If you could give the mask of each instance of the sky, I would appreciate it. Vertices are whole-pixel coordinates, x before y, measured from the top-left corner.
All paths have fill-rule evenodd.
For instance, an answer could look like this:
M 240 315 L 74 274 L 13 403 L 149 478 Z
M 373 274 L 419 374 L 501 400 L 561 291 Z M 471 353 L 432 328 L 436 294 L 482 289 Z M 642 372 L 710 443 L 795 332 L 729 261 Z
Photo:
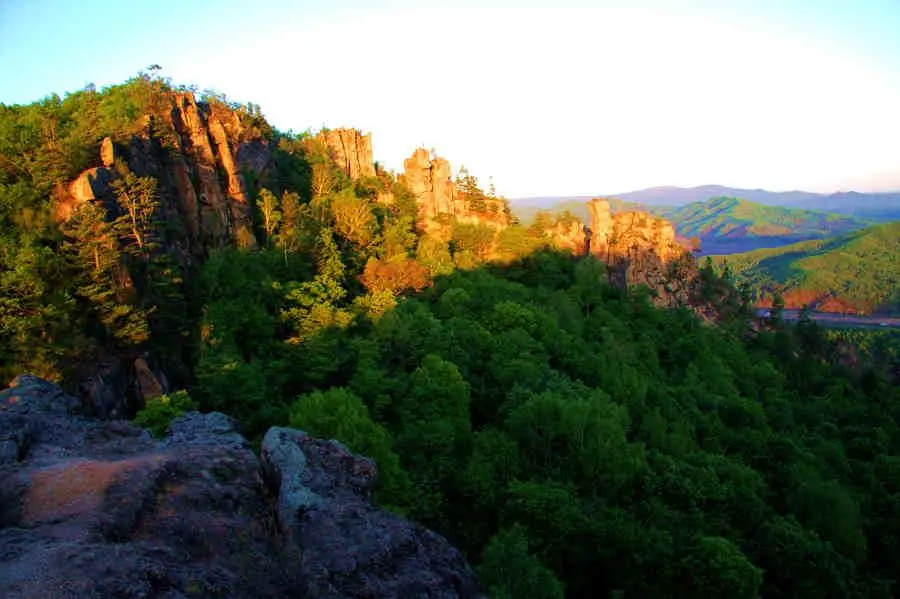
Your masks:
M 375 160 L 396 171 L 417 146 L 433 148 L 455 166 L 465 165 L 486 187 L 490 179 L 505 197 L 617 193 L 654 186 L 719 184 L 737 187 L 829 192 L 900 190 L 900 0 L 611 0 L 604 2 L 497 0 L 437 2 L 209 0 L 134 2 L 115 0 L 0 0 L 0 103 L 26 103 L 50 94 L 119 83 L 154 63 L 175 83 L 214 89 L 237 101 L 258 103 L 269 122 L 282 131 L 348 126 L 372 133 Z

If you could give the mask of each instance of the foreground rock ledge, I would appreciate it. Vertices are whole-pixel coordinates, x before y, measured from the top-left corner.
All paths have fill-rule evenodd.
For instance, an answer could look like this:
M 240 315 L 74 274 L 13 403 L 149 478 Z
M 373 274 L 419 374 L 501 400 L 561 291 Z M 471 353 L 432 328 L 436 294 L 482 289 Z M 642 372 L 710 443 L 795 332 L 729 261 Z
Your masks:
M 264 438 L 261 462 L 227 415 L 190 413 L 174 422 L 169 437 L 156 441 L 145 431 L 122 421 L 100 421 L 79 415 L 80 403 L 53 384 L 25 374 L 0 394 L 0 578 L 5 598 L 133 597 L 150 598 L 211 597 L 373 597 L 434 598 L 481 597 L 474 575 L 458 551 L 439 535 L 373 506 L 369 498 L 378 474 L 373 461 L 354 455 L 337 442 L 318 440 L 294 429 L 272 428 Z

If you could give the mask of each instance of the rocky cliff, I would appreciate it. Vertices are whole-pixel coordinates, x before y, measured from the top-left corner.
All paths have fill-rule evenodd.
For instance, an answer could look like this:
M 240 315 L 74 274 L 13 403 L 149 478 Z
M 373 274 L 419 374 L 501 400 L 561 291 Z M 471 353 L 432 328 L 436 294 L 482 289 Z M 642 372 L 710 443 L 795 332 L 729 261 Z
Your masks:
M 591 234 L 591 254 L 610 260 L 617 257 L 633 257 L 637 254 L 652 254 L 665 263 L 682 255 L 686 249 L 677 243 L 674 226 L 664 219 L 642 211 L 628 211 L 611 214 L 609 201 L 602 199 L 593 199 L 588 204 L 591 220 L 590 224 Z
M 458 190 L 454 182 L 450 163 L 444 158 L 433 156 L 424 148 L 417 148 L 411 156 L 404 161 L 404 171 L 401 181 L 412 191 L 419 205 L 420 228 L 429 232 L 433 232 L 441 228 L 443 218 L 452 218 L 460 222 L 484 225 L 500 230 L 509 224 L 509 218 L 502 200 L 490 198 L 479 198 L 484 206 L 474 206 L 472 199 Z
M 269 145 L 258 129 L 248 126 L 241 114 L 222 104 L 197 102 L 192 93 L 159 92 L 156 110 L 144 117 L 141 129 L 128 139 L 103 139 L 98 165 L 82 173 L 67 187 L 67 193 L 57 198 L 56 215 L 61 220 L 67 220 L 79 206 L 87 202 L 103 201 L 112 211 L 115 205 L 111 185 L 126 169 L 138 176 L 152 176 L 158 180 L 157 192 L 162 219 L 177 233 L 168 241 L 187 255 L 200 256 L 212 249 L 234 244 L 254 248 L 256 242 L 252 227 L 250 199 L 242 170 L 247 168 L 259 174 L 270 165 Z
M 322 140 L 328 149 L 332 158 L 340 169 L 352 180 L 356 180 L 366 177 L 374 177 L 376 173 L 374 165 L 371 134 L 364 134 L 356 129 L 339 128 L 331 130 L 322 130 L 317 137 Z
M 378 476 L 374 462 L 351 453 L 337 442 L 315 439 L 297 430 L 274 428 L 265 437 L 259 459 L 228 417 L 218 413 L 191 413 L 173 422 L 168 437 L 155 441 L 148 432 L 123 421 L 102 421 L 86 417 L 79 402 L 50 383 L 25 374 L 0 394 L 0 576 L 6 599 L 92 597 L 148 598 L 217 597 L 381 598 L 386 597 L 481 597 L 474 575 L 461 555 L 439 535 L 373 506 L 369 498 Z
M 676 237 L 674 226 L 664 219 L 642 211 L 626 211 L 613 213 L 607 200 L 597 198 L 588 202 L 589 224 L 575 219 L 556 221 L 545 233 L 555 247 L 581 255 L 589 253 L 606 264 L 608 283 L 620 288 L 644 284 L 654 292 L 658 303 L 669 306 L 689 305 L 704 313 L 708 312 L 707 307 L 698 305 L 695 298 L 699 270 L 689 248 Z
M 630 259 L 640 256 L 651 255 L 664 264 L 680 258 L 688 249 L 677 240 L 673 224 L 664 219 L 643 211 L 627 211 L 612 213 L 609 201 L 598 198 L 588 202 L 589 223 L 581 223 L 576 220 L 556 223 L 547 233 L 559 249 L 570 249 L 579 254 L 588 252 L 609 263 L 621 258 Z

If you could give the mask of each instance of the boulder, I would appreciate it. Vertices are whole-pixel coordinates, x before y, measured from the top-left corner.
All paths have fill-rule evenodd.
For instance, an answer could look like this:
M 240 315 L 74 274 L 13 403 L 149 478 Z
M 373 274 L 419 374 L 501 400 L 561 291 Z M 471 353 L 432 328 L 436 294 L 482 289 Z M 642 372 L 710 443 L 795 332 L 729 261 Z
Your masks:
M 274 429 L 265 436 L 263 465 L 228 415 L 190 413 L 172 422 L 168 436 L 158 441 L 147 432 L 124 421 L 104 421 L 86 416 L 80 402 L 49 382 L 25 374 L 0 393 L 0 577 L 5 599 L 97 597 L 145 598 L 214 597 L 480 597 L 473 575 L 460 554 L 439 536 L 372 505 L 368 497 L 378 474 L 372 461 L 352 454 L 337 442 L 318 440 L 291 429 Z
M 95 167 L 87 170 L 81 173 L 69 186 L 69 193 L 78 204 L 104 199 L 111 194 L 111 190 L 110 185 L 114 178 L 114 173 L 110 170 L 104 167 Z
M 141 402 L 144 403 L 149 399 L 160 396 L 167 392 L 164 376 L 157 375 L 150 366 L 147 360 L 143 357 L 137 357 L 133 363 L 133 375 L 137 393 Z
M 388 512 L 371 508 L 371 494 L 377 480 L 377 467 L 373 461 L 353 454 L 339 442 L 316 439 L 301 431 L 274 427 L 266 433 L 262 443 L 263 470 L 272 489 L 277 492 L 277 519 L 286 537 L 298 551 L 303 596 L 326 598 L 353 597 L 479 597 L 476 580 L 460 553 L 439 535 Z
M 134 394 L 130 392 L 132 381 L 124 360 L 118 357 L 110 357 L 98 361 L 94 369 L 80 381 L 79 390 L 87 413 L 101 419 L 120 419 L 132 417 L 141 406 Z

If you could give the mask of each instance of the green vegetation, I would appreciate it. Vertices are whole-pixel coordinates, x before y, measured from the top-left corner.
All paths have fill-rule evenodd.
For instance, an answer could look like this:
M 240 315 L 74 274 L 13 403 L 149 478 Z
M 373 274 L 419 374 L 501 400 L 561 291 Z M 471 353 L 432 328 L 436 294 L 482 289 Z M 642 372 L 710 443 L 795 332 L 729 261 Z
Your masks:
M 161 437 L 165 435 L 172 421 L 189 411 L 198 409 L 197 404 L 190 397 L 186 391 L 182 390 L 169 395 L 164 395 L 148 400 L 144 408 L 137 413 L 134 419 L 135 424 L 148 429 L 156 437 Z
M 558 585 L 572 598 L 621 591 L 627 596 L 794 596 L 805 593 L 850 596 L 889 596 L 893 565 L 884 548 L 897 541 L 900 530 L 882 518 L 895 511 L 892 455 L 900 442 L 900 396 L 871 372 L 864 384 L 839 366 L 839 352 L 812 323 L 794 330 L 776 329 L 742 341 L 742 328 L 705 326 L 688 310 L 665 311 L 652 307 L 641 293 L 622 295 L 604 284 L 601 264 L 540 251 L 509 265 L 454 272 L 380 314 L 360 315 L 344 324 L 323 327 L 294 346 L 271 338 L 268 360 L 238 363 L 237 369 L 259 368 L 256 410 L 290 413 L 289 422 L 339 438 L 355 450 L 381 456 L 388 474 L 379 499 L 441 532 L 468 552 L 495 596 L 559 596 Z M 199 387 L 220 390 L 239 383 L 225 367 Z M 272 287 L 265 270 L 240 268 L 261 278 L 247 289 Z M 260 302 L 248 295 L 240 312 L 249 312 Z M 245 410 L 235 397 L 216 407 Z M 229 327 L 229 319 L 212 323 L 215 329 Z
M 773 249 L 764 249 L 715 259 L 720 264 L 727 263 L 734 273 L 736 280 L 756 290 L 756 299 L 765 300 L 778 292 L 784 297 L 786 307 L 799 308 L 807 304 L 819 309 L 868 313 L 880 311 L 894 312 L 900 305 L 900 297 L 897 290 L 900 283 L 900 223 L 886 223 L 829 239 L 807 241 Z
M 167 87 L 156 79 L 139 77 L 123 86 L 0 111 L 0 332 L 4 377 L 25 369 L 72 381 L 70 365 L 103 352 L 152 351 L 171 369 L 181 364 L 180 393 L 149 402 L 137 419 L 158 433 L 194 399 L 203 410 L 221 410 L 241 420 L 249 437 L 257 438 L 271 425 L 292 425 L 338 440 L 380 463 L 379 502 L 442 533 L 466 553 L 494 597 L 889 597 L 897 593 L 895 550 L 900 544 L 900 459 L 900 390 L 890 382 L 893 339 L 886 337 L 855 362 L 847 362 L 848 339 L 828 337 L 807 319 L 791 329 L 777 322 L 751 332 L 748 305 L 725 276 L 705 267 L 689 282 L 721 318 L 714 325 L 686 307 L 660 310 L 647 289 L 611 287 L 606 264 L 550 250 L 541 227 L 512 226 L 496 235 L 481 225 L 448 223 L 445 237 L 423 236 L 416 229 L 417 206 L 409 191 L 389 172 L 364 181 L 349 181 L 313 136 L 271 132 L 254 109 L 238 110 L 241 120 L 264 131 L 274 163 L 264 177 L 248 173 L 258 248 L 214 247 L 193 261 L 178 261 L 176 221 L 159 218 L 165 188 L 163 177 L 122 172 L 112 215 L 89 203 L 61 228 L 50 216 L 54 190 L 89 165 L 103 135 L 121 135 L 126 148 L 136 120 L 153 109 Z M 851 248 L 876 233 L 880 249 L 898 232 L 890 226 L 848 236 Z M 492 197 L 467 180 L 469 200 L 489 206 Z M 875 273 L 898 253 L 872 256 Z M 389 190 L 394 203 L 372 201 Z
M 686 237 L 717 238 L 752 237 L 783 237 L 795 240 L 826 237 L 859 229 L 874 223 L 867 220 L 839 214 L 813 210 L 806 210 L 764 205 L 731 197 L 716 197 L 704 202 L 697 202 L 676 208 L 665 209 L 659 214 L 675 223 L 680 234 Z

